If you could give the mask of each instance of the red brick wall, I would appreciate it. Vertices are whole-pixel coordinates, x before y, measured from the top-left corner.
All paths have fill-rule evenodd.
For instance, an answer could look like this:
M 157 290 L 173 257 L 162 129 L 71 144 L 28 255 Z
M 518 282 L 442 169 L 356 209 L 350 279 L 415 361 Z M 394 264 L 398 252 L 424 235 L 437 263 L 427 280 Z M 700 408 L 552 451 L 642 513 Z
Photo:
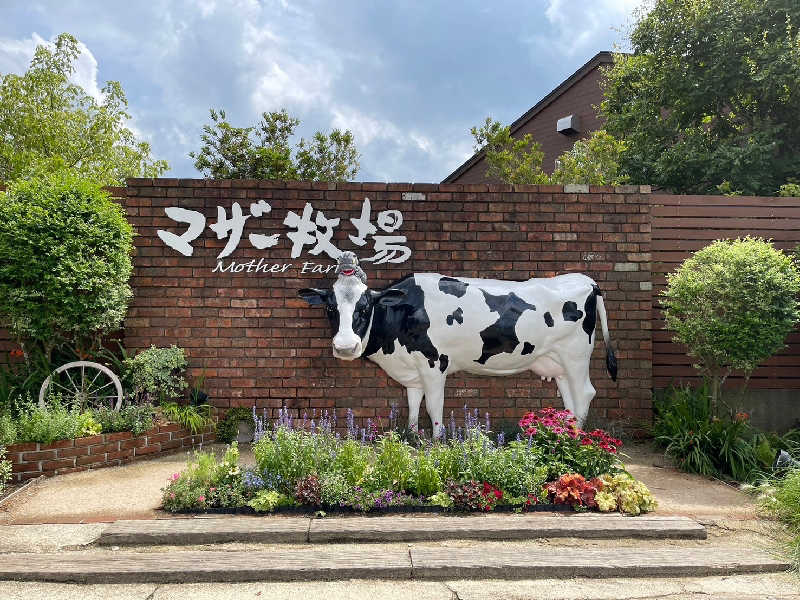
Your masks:
M 60 440 L 50 444 L 28 443 L 11 445 L 7 449 L 7 457 L 12 463 L 13 482 L 21 482 L 44 475 L 50 476 L 124 464 L 136 460 L 164 455 L 179 450 L 214 442 L 214 432 L 205 432 L 194 435 L 174 423 L 155 427 L 138 436 L 133 436 L 131 432 L 110 433 L 70 440 Z
M 332 241 L 342 250 L 357 250 L 362 258 L 372 245 L 359 249 L 346 238 L 356 232 L 349 219 L 359 217 L 364 197 L 371 198 L 373 224 L 379 210 L 401 209 L 405 222 L 395 234 L 407 235 L 412 258 L 403 264 L 363 265 L 374 290 L 410 272 L 438 272 L 450 275 L 516 280 L 580 270 L 597 280 L 604 294 L 620 365 L 619 382 L 611 382 L 605 370 L 602 341 L 595 350 L 592 379 L 598 391 L 592 411 L 600 417 L 646 419 L 650 417 L 651 377 L 649 196 L 637 187 L 595 188 L 548 186 L 346 183 L 140 179 L 129 181 L 124 205 L 137 232 L 133 300 L 126 323 L 126 345 L 131 349 L 178 344 L 187 350 L 193 376 L 204 372 L 212 403 L 219 407 L 255 405 L 273 412 L 284 404 L 299 412 L 335 408 L 341 417 L 349 406 L 361 418 L 386 416 L 391 402 L 406 407 L 404 390 L 369 360 L 347 363 L 334 359 L 330 350 L 332 333 L 321 308 L 311 308 L 295 296 L 302 287 L 330 287 L 332 275 L 300 274 L 303 261 L 333 264 L 324 254 L 290 259 L 289 228 L 281 224 L 289 209 L 300 214 L 306 201 L 329 218 L 342 218 Z M 449 377 L 445 409 L 459 412 L 464 403 L 498 417 L 515 418 L 534 407 L 559 404 L 554 383 L 543 383 L 530 373 L 509 377 Z M 239 247 L 225 262 L 264 258 L 269 263 L 294 264 L 285 274 L 212 273 L 217 255 L 228 240 L 218 240 L 208 226 L 216 222 L 218 205 L 230 216 L 233 202 L 239 202 L 247 216 L 249 203 L 263 199 L 271 205 L 272 213 L 248 220 Z M 193 243 L 194 254 L 187 258 L 165 245 L 156 235 L 158 228 L 180 233 L 185 229 L 164 215 L 168 205 L 202 211 L 207 219 L 205 232 Z M 281 234 L 277 247 L 256 251 L 246 239 L 249 233 Z M 425 193 L 425 200 L 403 200 L 403 192 Z

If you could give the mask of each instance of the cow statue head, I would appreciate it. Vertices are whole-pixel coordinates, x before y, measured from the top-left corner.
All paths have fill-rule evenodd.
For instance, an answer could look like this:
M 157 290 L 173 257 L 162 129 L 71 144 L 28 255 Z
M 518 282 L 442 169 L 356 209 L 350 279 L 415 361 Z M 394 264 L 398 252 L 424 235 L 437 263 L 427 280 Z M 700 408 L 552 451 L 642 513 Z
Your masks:
M 405 297 L 405 292 L 391 288 L 378 292 L 370 290 L 366 284 L 367 276 L 359 266 L 357 256 L 352 252 L 344 252 L 337 260 L 337 278 L 331 290 L 308 288 L 299 291 L 298 296 L 312 305 L 324 305 L 328 317 L 335 332 L 332 343 L 334 357 L 345 360 L 353 360 L 360 357 L 366 349 L 376 304 L 387 307 L 399 304 Z

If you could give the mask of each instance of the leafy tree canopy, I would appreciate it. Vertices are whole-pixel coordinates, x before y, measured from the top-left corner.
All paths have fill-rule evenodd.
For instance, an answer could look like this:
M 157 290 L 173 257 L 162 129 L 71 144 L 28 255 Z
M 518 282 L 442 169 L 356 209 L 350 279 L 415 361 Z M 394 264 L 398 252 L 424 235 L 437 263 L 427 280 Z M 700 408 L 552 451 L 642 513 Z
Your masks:
M 99 103 L 79 86 L 68 81 L 75 68 L 74 62 L 80 53 L 78 41 L 67 32 L 57 36 L 54 47 L 38 45 L 30 66 L 24 75 L 0 74 L 0 181 L 11 181 L 20 177 L 50 173 L 67 168 L 100 185 L 123 185 L 127 177 L 157 177 L 169 168 L 166 161 L 152 159 L 150 145 L 136 140 L 132 131 L 125 126 L 128 117 L 126 97 L 119 82 L 109 80 L 102 89 L 104 102 Z
M 598 130 L 591 133 L 589 138 L 576 141 L 571 150 L 564 153 L 557 159 L 555 170 L 550 178 L 552 183 L 563 184 L 620 185 L 627 182 L 628 177 L 620 172 L 620 158 L 626 147 L 625 142 L 617 139 L 604 130 Z
M 800 153 L 796 150 L 800 137 L 800 3 L 793 0 L 656 0 L 650 12 L 640 11 L 630 37 L 633 55 L 618 54 L 607 74 L 602 111 L 609 132 L 627 143 L 621 165 L 633 183 L 653 184 L 682 193 L 713 193 L 731 191 L 748 194 L 774 194 L 781 184 L 800 172 Z
M 541 150 L 541 145 L 534 141 L 531 133 L 519 138 L 512 137 L 509 126 L 505 126 L 488 116 L 481 127 L 472 127 L 470 131 L 475 139 L 474 151 L 485 150 L 485 159 L 488 167 L 486 174 L 487 178 L 497 179 L 504 183 L 519 184 L 542 184 L 548 182 L 548 175 L 542 171 L 542 162 L 544 154 Z
M 234 127 L 228 121 L 225 111 L 210 109 L 212 124 L 203 126 L 202 146 L 199 152 L 192 152 L 188 155 L 195 160 L 194 167 L 208 177 L 219 179 L 272 179 L 295 180 L 344 181 L 353 179 L 359 170 L 359 156 L 351 131 L 335 129 L 329 134 L 316 132 L 310 141 L 303 139 L 293 149 L 289 141 L 301 121 L 290 116 L 285 109 L 262 114 L 262 119 L 256 127 Z
M 513 184 L 564 184 L 577 183 L 597 185 L 619 185 L 628 179 L 620 171 L 620 154 L 626 147 L 625 142 L 618 140 L 603 130 L 593 132 L 589 138 L 577 141 L 570 150 L 562 154 L 556 161 L 556 168 L 551 176 L 542 170 L 543 153 L 539 143 L 534 141 L 531 133 L 518 138 L 512 137 L 509 127 L 488 117 L 482 126 L 470 128 L 475 141 L 474 148 L 476 152 L 483 150 L 487 166 L 486 177 Z

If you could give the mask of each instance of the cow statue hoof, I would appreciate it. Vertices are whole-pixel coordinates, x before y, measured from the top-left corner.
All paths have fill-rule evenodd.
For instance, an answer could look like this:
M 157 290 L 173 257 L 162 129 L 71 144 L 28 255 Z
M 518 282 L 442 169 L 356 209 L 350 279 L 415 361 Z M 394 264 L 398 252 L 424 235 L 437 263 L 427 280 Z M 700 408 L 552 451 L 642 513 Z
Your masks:
M 298 295 L 310 304 L 324 306 L 335 332 L 332 343 L 333 355 L 345 361 L 365 357 L 380 365 L 388 375 L 407 388 L 409 407 L 409 428 L 416 428 L 423 398 L 437 437 L 443 426 L 444 389 L 447 375 L 462 371 L 472 374 L 497 376 L 532 371 L 548 381 L 554 378 L 565 407 L 575 415 L 578 426 L 583 426 L 595 391 L 588 376 L 596 322 L 599 317 L 606 349 L 606 365 L 611 378 L 616 381 L 617 363 L 609 338 L 606 310 L 600 289 L 590 277 L 578 273 L 518 281 L 450 277 L 433 273 L 413 273 L 378 291 L 368 289 L 366 276 L 353 252 L 344 252 L 337 261 L 337 278 L 331 289 L 302 289 Z

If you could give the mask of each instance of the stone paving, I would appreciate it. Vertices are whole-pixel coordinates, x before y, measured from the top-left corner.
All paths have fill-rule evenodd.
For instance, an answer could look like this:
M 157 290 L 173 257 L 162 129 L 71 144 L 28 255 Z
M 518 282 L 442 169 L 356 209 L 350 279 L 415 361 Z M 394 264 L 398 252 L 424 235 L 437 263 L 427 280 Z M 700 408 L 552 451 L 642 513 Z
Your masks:
M 653 548 L 643 553 L 641 548 L 598 549 L 552 548 L 537 545 L 483 548 L 479 545 L 465 548 L 446 548 L 425 545 L 383 546 L 378 553 L 369 546 L 315 546 L 278 552 L 198 551 L 163 552 L 74 552 L 0 555 L 0 580 L 120 584 L 143 583 L 342 580 L 354 578 L 383 580 L 388 579 L 424 580 L 501 578 L 510 580 L 531 578 L 701 576 L 781 572 L 789 565 L 762 552 L 734 547 L 716 547 L 712 553 L 706 548 Z
M 118 521 L 104 528 L 96 543 L 103 546 L 122 546 L 156 544 L 183 545 L 239 542 L 252 543 L 412 542 L 451 539 L 478 540 L 518 540 L 548 538 L 613 539 L 622 538 L 683 539 L 706 539 L 706 528 L 687 517 L 659 516 L 646 516 L 630 518 L 619 515 L 578 514 L 553 516 L 542 513 L 519 515 L 447 516 L 404 516 L 316 518 L 290 517 L 268 517 L 204 518 L 169 520 Z

